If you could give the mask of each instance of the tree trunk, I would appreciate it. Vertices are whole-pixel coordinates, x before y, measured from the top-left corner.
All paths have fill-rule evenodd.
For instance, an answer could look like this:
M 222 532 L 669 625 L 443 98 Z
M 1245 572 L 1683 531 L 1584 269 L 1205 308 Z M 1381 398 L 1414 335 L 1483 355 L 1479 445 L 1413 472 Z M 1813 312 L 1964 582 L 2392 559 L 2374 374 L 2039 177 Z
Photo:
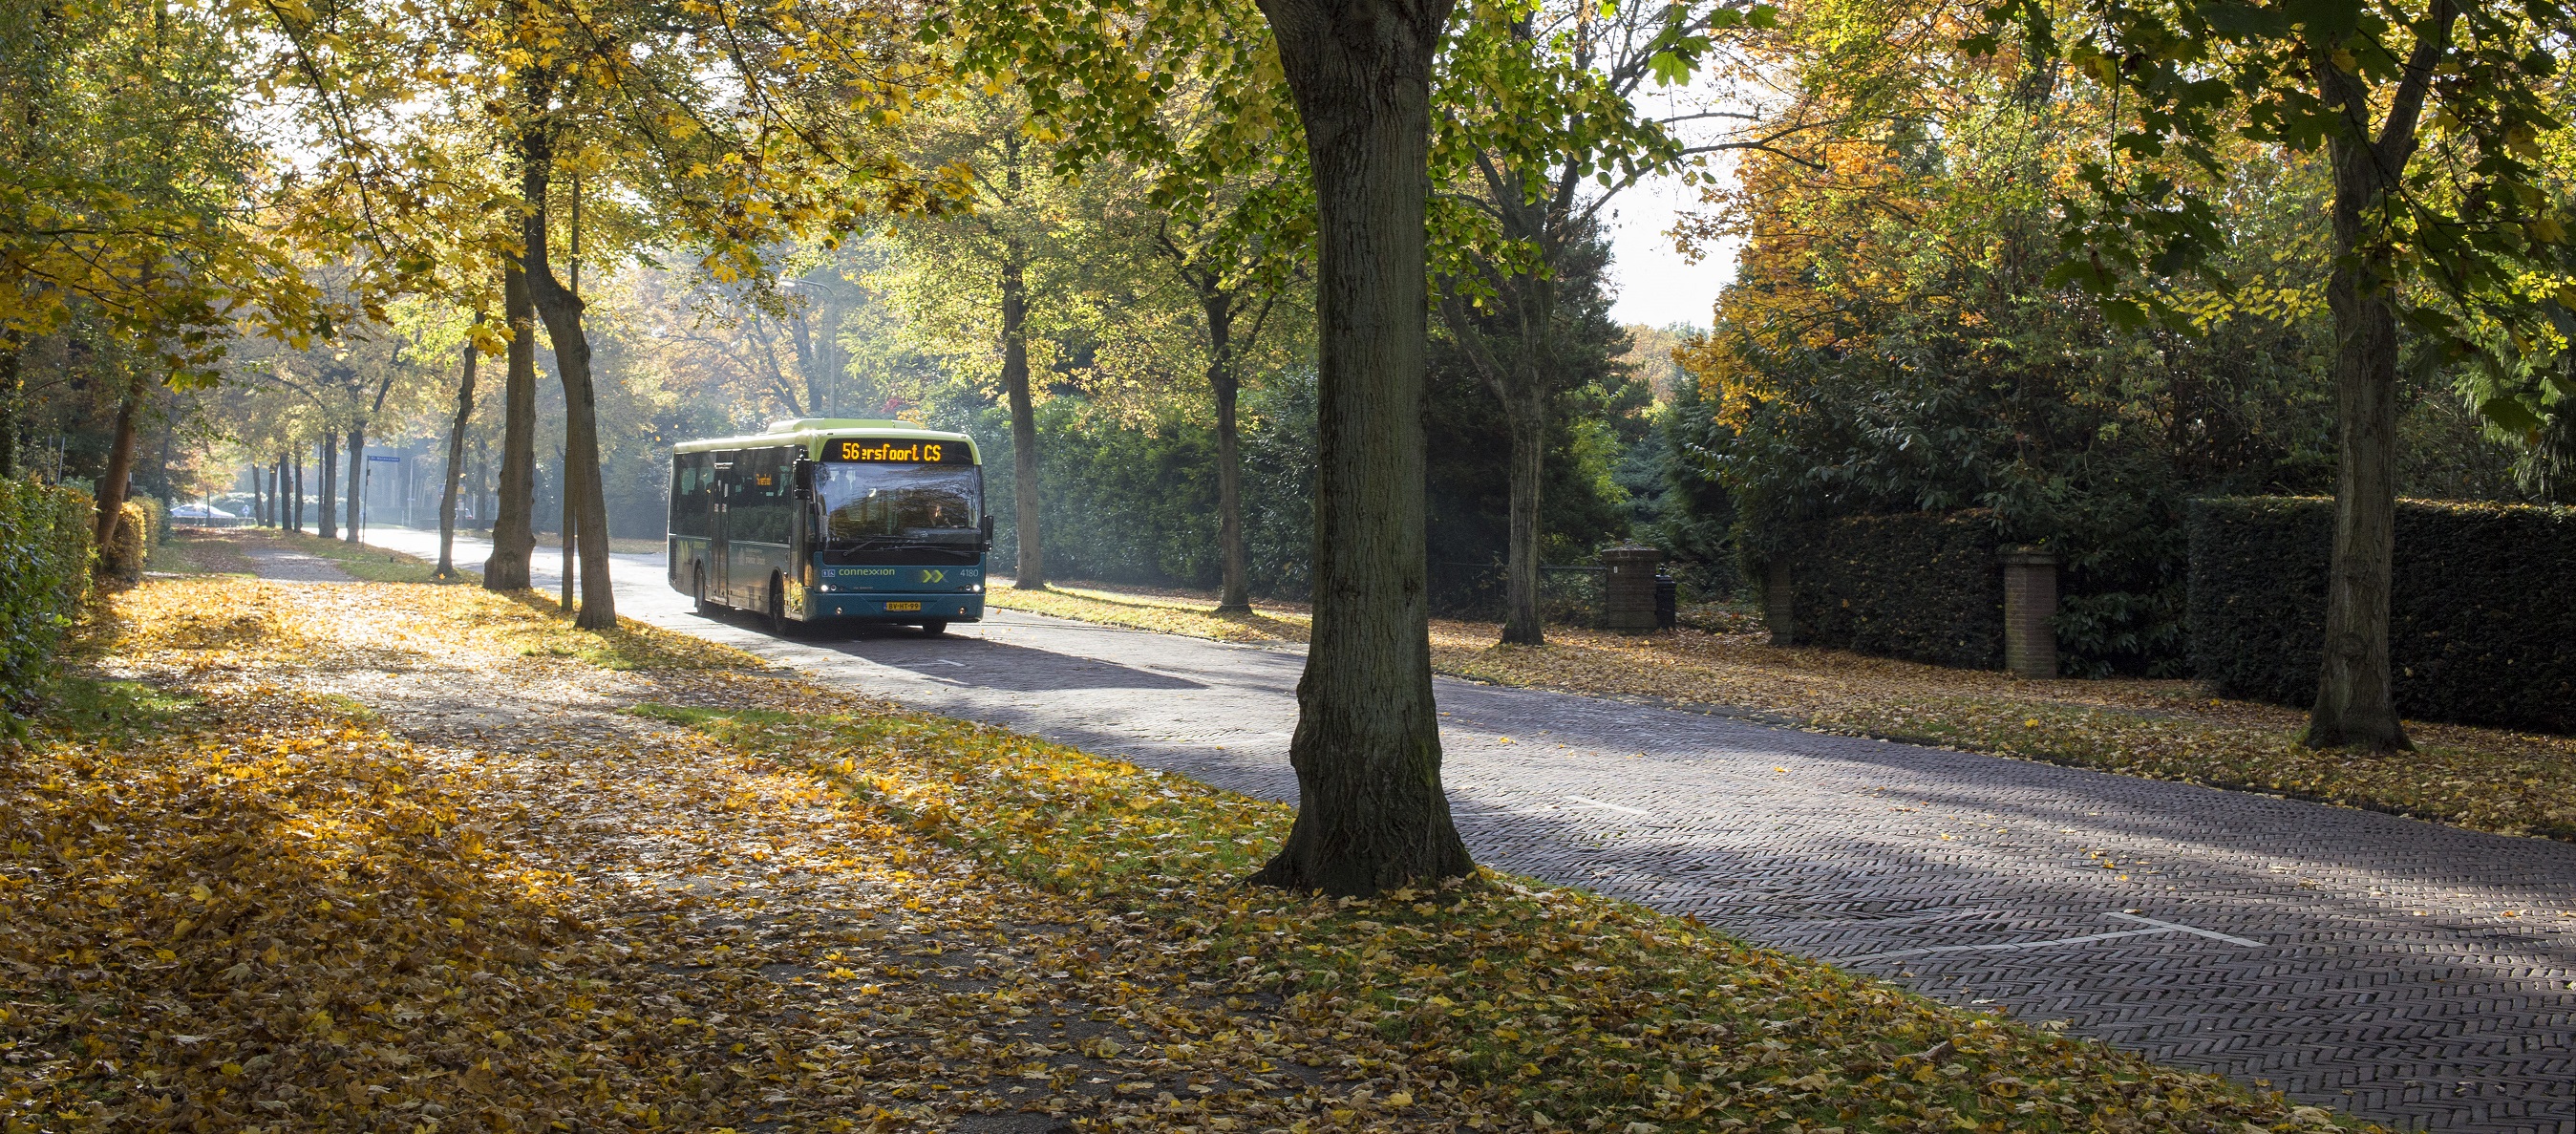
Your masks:
M 268 507 L 263 472 L 255 462 L 248 470 L 253 497 L 249 519 L 253 520 L 253 526 L 261 526 L 265 524 Z
M 560 509 L 558 533 L 559 557 L 559 608 L 566 613 L 574 613 L 578 570 L 576 556 L 579 543 L 573 493 L 567 490 L 558 492 Z M 570 468 L 565 449 L 559 449 L 558 472 Z M 568 479 L 559 478 L 561 484 L 569 485 Z M 568 426 L 566 444 L 570 443 Z
M 342 535 L 344 541 L 353 544 L 359 543 L 363 518 L 362 513 L 368 480 L 367 470 L 363 462 L 366 438 L 364 421 L 353 423 L 347 435 L 347 487 L 345 505 L 345 530 Z
M 97 486 L 94 544 L 103 558 L 116 533 L 134 464 L 136 435 L 135 422 L 146 390 L 145 372 L 138 367 L 131 376 L 116 417 L 107 467 Z
M 1506 572 L 1506 614 L 1501 640 L 1505 644 L 1536 646 L 1544 644 L 1543 622 L 1539 608 L 1539 521 L 1545 442 L 1547 400 L 1533 381 L 1509 392 L 1502 400 L 1509 435 L 1508 524 Z
M 292 479 L 292 501 L 286 527 L 289 532 L 301 533 L 306 498 L 300 447 L 292 450 L 283 460 L 291 463 Z
M 1312 642 L 1299 690 L 1300 716 L 1289 754 L 1300 785 L 1300 810 L 1285 845 L 1254 882 L 1349 896 L 1469 873 L 1474 865 L 1456 832 L 1440 779 L 1441 748 L 1428 659 L 1424 509 L 1425 207 L 1430 63 L 1450 5 L 1448 0 L 1260 0 L 1278 40 L 1286 76 L 1305 123 L 1318 199 L 1319 400 Z
M 561 535 L 566 573 L 574 572 L 578 550 L 580 608 L 575 624 L 588 630 L 613 629 L 617 624 L 609 568 L 605 502 L 597 438 L 595 394 L 591 370 L 591 351 L 581 322 L 585 303 L 553 277 L 547 258 L 546 202 L 550 172 L 550 143 L 533 130 L 521 137 L 523 195 L 531 207 L 524 224 L 526 284 L 549 332 L 565 394 L 567 441 L 561 480 L 570 519 Z
M 0 479 L 14 478 L 17 471 L 18 408 L 22 386 L 21 361 L 26 345 L 25 339 L 16 331 L 0 332 Z
M 1027 302 L 1024 275 L 1025 247 L 1016 237 L 1010 240 L 1001 279 L 1002 331 L 1004 356 L 1002 374 L 1011 415 L 1013 431 L 1016 558 L 1014 587 L 1024 590 L 1044 589 L 1046 583 L 1043 565 L 1040 511 L 1038 444 L 1033 412 L 1025 333 Z
M 2369 129 L 2374 100 L 2359 77 L 2334 63 L 2330 43 L 2309 49 L 2324 102 L 2340 110 L 2344 129 L 2329 140 L 2328 153 L 2335 193 L 2330 212 L 2337 254 L 2327 291 L 2336 337 L 2334 362 L 2339 444 L 2335 519 L 2318 695 L 2301 742 L 2313 748 L 2355 747 L 2382 753 L 2413 749 L 2394 706 L 2389 643 L 2395 519 L 2397 322 L 2395 265 L 2371 229 L 2381 201 L 2413 156 L 2422 89 L 2420 81 L 2402 83 L 2378 132 Z M 2457 15 L 2449 0 L 2436 0 L 2408 71 L 2428 72 Z
M 337 434 L 326 430 L 319 441 L 317 468 L 318 483 L 315 534 L 322 539 L 337 539 L 334 510 L 338 498 L 337 467 Z
M 457 578 L 453 558 L 456 512 L 464 481 L 465 443 L 473 408 L 479 351 L 470 337 L 464 348 L 460 381 L 443 479 L 440 510 L 440 553 L 433 577 L 444 580 Z M 475 322 L 479 326 L 482 320 L 479 311 Z
M 1231 338 L 1232 308 L 1230 302 L 1218 297 L 1204 302 L 1209 323 L 1211 351 L 1208 378 L 1216 404 L 1222 585 L 1218 614 L 1250 614 L 1241 496 L 1241 464 L 1237 410 L 1239 384 L 1235 369 Z
M 515 266 L 504 270 L 505 314 L 510 330 L 504 396 L 504 442 L 490 537 L 493 546 L 485 564 L 484 588 L 506 592 L 530 587 L 529 561 L 533 545 L 533 499 L 536 421 L 535 388 L 535 310 L 525 274 Z

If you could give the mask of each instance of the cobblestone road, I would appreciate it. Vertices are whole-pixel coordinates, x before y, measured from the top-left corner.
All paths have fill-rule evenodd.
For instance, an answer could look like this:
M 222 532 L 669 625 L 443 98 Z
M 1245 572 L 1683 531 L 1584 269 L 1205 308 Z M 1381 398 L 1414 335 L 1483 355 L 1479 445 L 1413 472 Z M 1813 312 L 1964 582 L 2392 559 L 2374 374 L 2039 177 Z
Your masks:
M 1694 915 L 1767 945 L 1831 960 L 1958 1003 L 1999 1006 L 2180 1065 L 2217 1071 L 2391 1124 L 2437 1130 L 2576 1132 L 2576 845 L 2482 835 L 2382 815 L 1949 751 L 1776 729 L 1715 714 L 1441 680 L 1447 779 L 1466 838 L 1480 861 Z M 1004 613 L 941 640 L 892 630 L 843 641 L 775 641 L 748 619 L 700 620 L 663 583 L 658 557 L 619 557 L 621 613 L 742 647 L 826 681 L 940 712 L 1000 724 L 1266 798 L 1295 798 L 1286 756 L 1300 655 Z M 418 534 L 388 531 L 382 541 L 403 547 Z

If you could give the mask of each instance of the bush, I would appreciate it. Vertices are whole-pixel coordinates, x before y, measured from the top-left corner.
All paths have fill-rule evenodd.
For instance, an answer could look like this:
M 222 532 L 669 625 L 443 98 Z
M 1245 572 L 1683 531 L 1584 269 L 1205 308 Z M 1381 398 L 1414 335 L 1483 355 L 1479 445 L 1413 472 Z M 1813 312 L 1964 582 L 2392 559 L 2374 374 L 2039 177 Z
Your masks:
M 9 570 L 0 573 L 0 706 L 14 711 L 27 705 L 49 674 L 54 649 L 89 594 L 91 499 L 81 491 L 19 480 L 0 480 L 0 550 L 5 550 Z
M 157 542 L 156 525 L 162 520 L 159 511 L 141 500 L 130 497 L 123 503 L 119 521 L 107 547 L 100 554 L 97 569 L 100 581 L 129 585 L 139 583 L 152 546 Z
M 1993 515 L 1981 510 L 1840 518 L 1786 525 L 1781 543 L 1790 569 L 1794 642 L 1965 668 L 2000 668 L 2004 659 L 2001 574 Z
M 2566 577 L 2576 565 L 2576 509 L 2403 500 L 2398 507 L 2391 607 L 2391 659 L 2397 708 L 2410 718 L 2576 732 L 2576 605 L 2566 601 Z M 2242 497 L 2195 501 L 2189 517 L 2189 642 L 2197 674 L 2225 693 L 2294 706 L 2312 705 L 2317 687 L 2333 523 L 2333 501 L 2324 498 Z

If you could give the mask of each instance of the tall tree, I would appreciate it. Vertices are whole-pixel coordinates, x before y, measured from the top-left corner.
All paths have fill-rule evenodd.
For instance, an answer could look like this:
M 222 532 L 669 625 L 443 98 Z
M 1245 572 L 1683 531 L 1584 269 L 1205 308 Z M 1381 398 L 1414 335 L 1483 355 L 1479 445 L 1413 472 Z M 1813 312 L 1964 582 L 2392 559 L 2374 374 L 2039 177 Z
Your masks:
M 1255 882 L 1344 894 L 1366 894 L 1414 881 L 1463 875 L 1473 864 L 1454 827 L 1440 777 L 1441 747 L 1429 669 L 1422 499 L 1422 407 L 1427 304 L 1426 203 L 1432 67 L 1450 0 L 1263 0 L 1286 82 L 1303 122 L 1317 200 L 1318 428 L 1314 624 L 1290 754 L 1300 785 L 1300 809 L 1286 844 Z
M 2094 80 L 2119 90 L 2132 118 L 2119 124 L 2107 158 L 2083 169 L 2087 199 L 2066 202 L 2071 257 L 2058 274 L 2096 291 L 2106 312 L 2133 325 L 2153 315 L 2188 324 L 2158 284 L 2216 262 L 2234 238 L 2217 199 L 2227 180 L 2221 145 L 2237 136 L 2323 156 L 2331 172 L 2335 262 L 2326 289 L 2335 329 L 2334 371 L 2339 439 L 2336 510 L 2318 696 L 2303 740 L 2311 746 L 2393 751 L 2412 748 L 2394 708 L 2388 648 L 2395 506 L 2397 361 L 2401 326 L 2496 374 L 2512 373 L 2518 348 L 2556 339 L 2546 324 L 2553 277 L 2567 268 L 2568 219 L 2537 165 L 2539 133 L 2564 127 L 2549 105 L 2564 46 L 2576 32 L 2568 7 L 2553 0 L 2465 7 L 2453 0 L 2295 6 L 2236 1 L 2181 3 L 2098 0 L 2078 6 L 2069 39 L 2039 0 L 2008 0 L 1994 10 L 2000 26 L 1973 43 L 1989 52 L 2014 28 L 2030 61 L 2066 60 Z M 2536 430 L 2551 392 L 2529 389 L 2489 397 L 2482 408 L 2501 425 Z
M 465 444 L 474 409 L 480 342 L 476 337 L 483 329 L 484 313 L 477 311 L 462 350 L 460 373 L 442 478 L 440 512 L 440 554 L 434 573 L 436 578 L 448 581 L 457 577 L 453 556 L 453 547 L 458 504 L 465 487 Z
M 1171 170 L 1160 190 L 1177 197 L 1206 192 L 1222 170 L 1278 143 L 1291 108 L 1301 125 L 1316 199 L 1318 403 L 1313 632 L 1290 757 L 1300 782 L 1300 811 L 1286 846 L 1256 878 L 1266 884 L 1356 894 L 1461 873 L 1472 865 L 1455 829 L 1439 779 L 1440 748 L 1428 661 L 1422 441 L 1433 79 L 1451 9 L 1450 0 L 1263 0 L 1255 14 L 1236 3 L 1166 11 L 1161 0 L 1110 0 L 1062 7 L 984 0 L 924 25 L 925 39 L 957 34 L 968 67 L 1019 81 L 1038 124 L 1070 140 L 1057 159 L 1067 167 L 1123 151 Z M 1181 144 L 1155 111 L 1187 75 L 1203 86 L 1232 128 Z M 1675 34 L 1656 51 L 1664 74 L 1685 75 L 1707 38 Z M 1474 238 L 1454 217 L 1443 219 L 1443 238 Z M 1471 36 L 1490 35 L 1496 20 L 1462 24 Z
M 1602 213 L 1619 195 L 1648 177 L 1710 153 L 1767 146 L 1806 127 L 1801 121 L 1769 124 L 1752 137 L 1692 143 L 1676 130 L 1729 113 L 1692 105 L 1651 117 L 1637 107 L 1650 81 L 1674 78 L 1673 49 L 1686 43 L 1701 51 L 1718 30 L 1773 23 L 1768 10 L 1724 4 L 1672 4 L 1656 0 L 1478 6 L 1461 15 L 1489 26 L 1459 34 L 1438 91 L 1442 200 L 1475 238 L 1450 242 L 1439 266 L 1442 324 L 1503 409 L 1511 451 L 1503 642 L 1536 646 L 1545 639 L 1538 601 L 1541 494 L 1546 446 L 1559 394 L 1601 361 L 1584 336 L 1570 332 L 1560 295 L 1563 278 L 1601 232 Z
M 496 501 L 490 534 L 492 548 L 485 565 L 483 587 L 500 591 L 526 590 L 530 585 L 530 559 L 534 549 L 533 506 L 536 420 L 535 313 L 526 278 L 515 262 L 504 269 L 504 315 L 509 331 L 503 393 L 503 450 L 495 484 Z

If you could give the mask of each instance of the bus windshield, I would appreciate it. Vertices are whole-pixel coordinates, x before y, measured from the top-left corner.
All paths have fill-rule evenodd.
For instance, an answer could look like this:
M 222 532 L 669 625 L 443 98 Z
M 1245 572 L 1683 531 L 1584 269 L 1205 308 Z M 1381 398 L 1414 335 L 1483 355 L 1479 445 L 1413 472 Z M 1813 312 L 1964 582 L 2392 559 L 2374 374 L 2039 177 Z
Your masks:
M 908 545 L 976 545 L 980 540 L 980 468 L 970 464 L 825 463 L 816 468 L 815 498 L 822 515 L 821 530 L 827 547 L 878 547 Z

